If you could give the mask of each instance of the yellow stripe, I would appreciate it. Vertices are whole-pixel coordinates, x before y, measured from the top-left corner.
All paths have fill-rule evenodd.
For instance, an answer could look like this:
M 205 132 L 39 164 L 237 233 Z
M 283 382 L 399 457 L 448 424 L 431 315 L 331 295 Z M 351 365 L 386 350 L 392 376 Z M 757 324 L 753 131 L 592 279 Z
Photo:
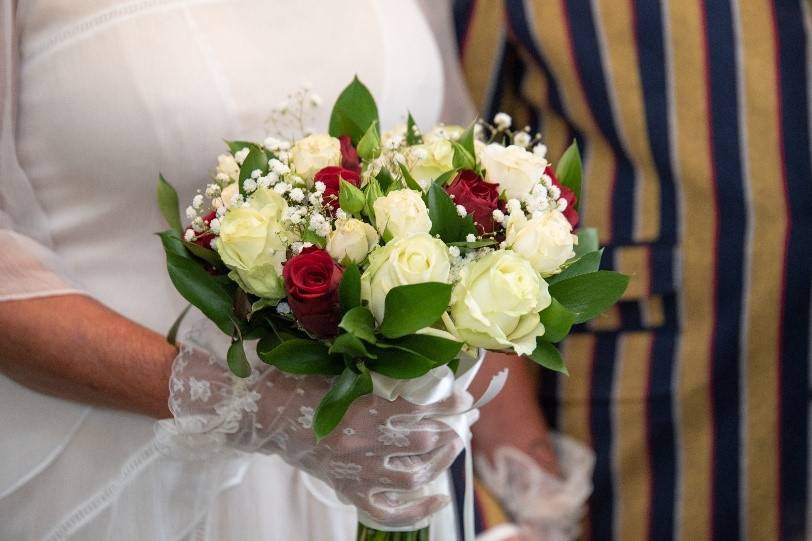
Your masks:
M 642 87 L 639 70 L 639 62 L 634 30 L 630 28 L 630 22 L 634 20 L 633 2 L 613 0 L 597 0 L 596 5 L 597 23 L 602 32 L 612 98 L 616 106 L 616 120 L 624 146 L 636 168 L 637 178 L 636 186 L 638 195 L 637 199 L 635 237 L 637 241 L 652 241 L 658 239 L 660 226 L 659 212 L 660 206 L 660 185 L 649 143 Z
M 595 345 L 595 336 L 590 334 L 573 334 L 562 343 L 562 353 L 566 361 L 570 376 L 559 376 L 559 401 L 559 426 L 561 432 L 577 440 L 588 447 L 592 447 L 590 423 L 591 392 L 592 380 L 593 360 Z M 584 518 L 583 539 L 590 539 L 588 518 L 588 514 Z
M 547 158 L 554 166 L 565 151 L 571 142 L 571 137 L 569 127 L 562 117 L 552 109 L 549 99 L 549 83 L 540 68 L 524 49 L 520 49 L 520 54 L 527 70 L 522 84 L 521 91 L 524 98 L 543 118 L 542 136 L 543 142 L 548 148 Z
M 608 243 L 611 239 L 611 197 L 609 197 L 615 173 L 615 159 L 611 149 L 597 126 L 588 106 L 584 91 L 580 83 L 571 52 L 567 28 L 562 22 L 565 18 L 561 3 L 558 1 L 526 2 L 528 10 L 528 23 L 541 48 L 545 53 L 552 75 L 558 83 L 562 101 L 569 117 L 590 143 L 585 161 L 582 214 L 584 224 L 598 228 L 601 242 Z
M 647 538 L 650 501 L 649 487 L 651 475 L 648 458 L 646 400 L 648 385 L 650 347 L 652 342 L 652 333 L 624 333 L 619 341 L 620 353 L 617 358 L 619 363 L 618 382 L 615 400 L 615 419 L 616 435 L 614 449 L 614 464 L 616 473 L 615 494 L 618 511 L 618 540 L 642 540 Z
M 501 76 L 494 71 L 500 69 L 499 60 L 502 49 L 502 43 L 504 39 L 504 14 L 502 2 L 480 1 L 475 4 L 474 11 L 468 31 L 468 37 L 462 60 L 462 66 L 473 101 L 479 111 L 483 111 L 490 97 L 492 79 Z
M 668 0 L 667 12 L 671 78 L 676 136 L 676 178 L 681 190 L 681 256 L 683 286 L 681 290 L 682 337 L 678 357 L 678 406 L 679 490 L 681 506 L 675 521 L 678 526 L 681 541 L 694 541 L 710 538 L 711 481 L 711 406 L 709 388 L 710 342 L 713 319 L 711 267 L 716 215 L 711 198 L 712 186 L 705 73 L 705 60 L 702 15 L 702 0 Z
M 623 247 L 616 250 L 615 255 L 616 270 L 630 276 L 631 277 L 629 285 L 623 295 L 623 299 L 633 299 L 647 297 L 650 293 L 650 280 L 649 247 L 640 245 Z
M 665 323 L 665 315 L 662 297 L 658 296 L 652 296 L 641 299 L 641 308 L 644 326 L 652 328 L 660 326 Z
M 780 362 L 778 353 L 781 293 L 781 282 L 775 276 L 776 267 L 784 258 L 784 245 L 782 241 L 787 224 L 783 206 L 773 202 L 783 191 L 778 118 L 779 111 L 776 81 L 775 49 L 770 0 L 752 0 L 738 4 L 743 62 L 743 103 L 745 118 L 747 179 L 753 202 L 750 206 L 752 235 L 747 241 L 750 251 L 748 263 L 749 279 L 747 284 L 745 361 L 746 395 L 745 438 L 746 486 L 742 493 L 746 499 L 744 512 L 747 539 L 772 539 L 778 530 L 776 453 L 778 448 L 778 435 L 775 421 L 779 394 L 776 368 Z
M 474 487 L 476 497 L 477 507 L 480 512 L 485 528 L 490 528 L 510 521 L 505 512 L 496 499 L 485 486 L 485 485 L 475 478 Z

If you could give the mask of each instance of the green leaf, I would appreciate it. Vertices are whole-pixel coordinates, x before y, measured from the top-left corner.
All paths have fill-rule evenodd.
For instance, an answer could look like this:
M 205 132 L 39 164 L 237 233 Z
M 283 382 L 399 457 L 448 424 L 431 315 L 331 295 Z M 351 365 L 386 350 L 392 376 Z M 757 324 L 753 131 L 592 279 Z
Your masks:
M 441 187 L 446 185 L 457 176 L 457 172 L 456 168 L 451 170 L 446 172 L 437 177 L 433 182 L 441 186 Z
M 245 196 L 246 194 L 244 188 L 244 180 L 251 178 L 252 172 L 255 170 L 260 170 L 264 176 L 268 171 L 268 158 L 264 151 L 257 147 L 253 146 L 243 163 L 240 169 L 239 176 L 239 182 L 238 186 L 241 195 Z
M 366 199 L 364 193 L 357 187 L 341 178 L 339 181 L 339 204 L 342 210 L 353 215 L 357 215 L 364 207 Z
M 419 377 L 425 374 L 432 369 L 440 365 L 429 358 L 418 353 L 398 348 L 391 348 L 387 349 L 379 348 L 372 348 L 376 353 L 378 359 L 367 361 L 369 369 L 386 376 L 398 379 L 411 379 Z
M 334 382 L 332 387 L 325 395 L 314 413 L 313 424 L 314 431 L 318 440 L 324 438 L 338 425 L 353 402 L 357 399 L 372 392 L 373 388 L 371 377 L 368 371 L 364 370 L 356 372 L 347 366 Z
M 398 286 L 391 289 L 385 299 L 385 305 L 384 318 L 380 326 L 380 331 L 386 338 L 397 338 L 414 333 L 419 330 L 432 325 L 439 320 L 448 307 L 452 289 L 452 285 L 436 282 L 426 282 L 426 283 Z
M 242 339 L 238 339 L 232 341 L 232 342 L 228 349 L 226 357 L 229 368 L 236 376 L 243 378 L 250 376 L 251 372 L 251 367 L 248 361 L 244 349 Z
M 344 333 L 335 338 L 329 350 L 330 354 L 341 354 L 349 356 L 351 358 L 376 358 L 375 354 L 369 352 L 362 341 L 351 333 Z
M 581 323 L 589 320 L 606 310 L 618 301 L 628 285 L 629 277 L 620 273 L 609 271 L 598 271 L 577 276 L 555 283 L 549 287 L 549 293 L 564 306 L 576 315 L 575 323 Z
M 326 244 L 326 239 L 320 236 L 316 233 L 308 228 L 304 232 L 302 239 L 305 242 L 309 242 L 319 247 L 323 249 Z
M 470 242 L 465 241 L 461 242 L 453 242 L 447 243 L 451 246 L 454 246 L 466 249 L 473 249 L 490 246 L 497 244 L 497 241 L 493 239 L 483 239 L 478 241 Z
M 165 179 L 163 175 L 159 175 L 159 181 L 157 187 L 157 199 L 160 212 L 170 227 L 175 231 L 182 235 L 183 229 L 180 217 L 179 206 L 179 199 L 176 190 Z
M 417 126 L 411 113 L 408 113 L 407 122 L 406 139 L 407 145 L 413 145 L 422 144 L 423 142 L 422 136 L 420 134 L 417 130 Z
M 361 305 L 361 276 L 357 265 L 351 264 L 344 268 L 342 279 L 339 288 L 339 299 L 343 311 L 347 312 Z
M 192 260 L 191 255 L 185 247 L 184 242 L 181 238 L 179 233 L 173 229 L 161 232 L 157 234 L 161 241 L 164 249 L 166 253 L 171 253 Z
M 360 306 L 356 306 L 345 313 L 339 325 L 339 327 L 359 338 L 374 344 L 377 340 L 374 333 L 375 325 L 374 315 L 367 308 Z
M 476 122 L 475 120 L 465 131 L 459 138 L 458 142 L 470 155 L 473 159 L 474 163 L 476 162 L 474 137 Z
M 370 218 L 374 226 L 374 220 L 375 216 L 374 211 L 374 202 L 379 198 L 383 196 L 383 190 L 378 178 L 373 177 L 368 182 L 364 189 L 365 199 L 363 212 Z M 381 176 L 385 169 L 382 169 L 378 176 L 380 178 L 388 178 L 387 182 L 389 187 L 394 184 L 393 180 L 390 174 L 386 170 L 386 176 Z
M 540 313 L 541 322 L 544 326 L 545 330 L 543 338 L 546 341 L 555 343 L 560 341 L 568 335 L 576 317 L 574 313 L 562 305 L 553 297 L 551 305 Z
M 599 242 L 597 230 L 594 228 L 582 228 L 577 232 L 578 242 L 574 249 L 576 257 L 580 257 L 588 253 L 598 251 L 599 249 Z
M 424 334 L 412 334 L 390 342 L 386 345 L 388 345 L 416 353 L 432 360 L 436 366 L 444 364 L 459 356 L 463 343 L 441 337 Z
M 474 170 L 476 166 L 474 155 L 470 152 L 460 143 L 452 141 L 452 144 L 454 152 L 452 160 L 453 168 L 458 169 Z
M 244 148 L 249 148 L 249 152 L 252 149 L 259 149 L 259 147 L 256 143 L 245 141 L 225 141 L 228 147 L 231 154 L 235 154 L 240 151 Z
M 225 267 L 219 255 L 215 250 L 204 247 L 194 243 L 183 240 L 183 246 L 195 256 L 217 267 L 225 268 Z
M 171 281 L 181 295 L 190 303 L 198 308 L 221 329 L 224 333 L 231 334 L 234 324 L 235 315 L 231 295 L 196 261 L 168 250 L 166 254 L 168 271 Z
M 405 165 L 399 162 L 399 166 L 403 176 L 406 187 L 415 191 L 422 194 L 423 190 L 419 183 L 415 180 Z
M 329 134 L 334 137 L 338 137 L 342 135 L 348 135 L 356 147 L 370 126 L 378 121 L 378 111 L 374 99 L 366 86 L 358 80 L 357 75 L 353 80 L 342 92 L 337 99 L 332 109 L 329 127 Z
M 382 167 L 378 174 L 374 177 L 368 182 L 367 187 L 368 189 L 372 181 L 376 181 L 378 187 L 378 191 L 381 195 L 384 193 L 394 184 L 395 180 L 387 167 Z
M 599 270 L 603 249 L 596 251 L 587 253 L 570 263 L 561 273 L 552 276 L 547 279 L 548 284 L 553 284 L 575 276 L 591 273 Z
M 528 357 L 543 367 L 568 375 L 569 373 L 562 357 L 558 349 L 550 343 L 541 339 L 537 339 L 537 348 Z
M 556 176 L 562 185 L 566 186 L 574 192 L 576 197 L 576 202 L 575 206 L 577 209 L 580 200 L 582 177 L 582 163 L 578 146 L 576 141 L 573 141 L 560 159 L 556 168 Z
M 326 345 L 318 341 L 294 338 L 280 343 L 270 350 L 264 349 L 272 344 L 269 340 L 264 345 L 261 341 L 256 352 L 263 362 L 274 366 L 285 372 L 297 374 L 315 374 L 332 375 L 340 373 L 343 365 L 339 357 L 330 354 Z
M 378 157 L 381 153 L 381 141 L 378 134 L 377 119 L 368 128 L 361 139 L 358 144 L 357 151 L 358 155 L 364 160 L 370 160 Z
M 439 235 L 445 243 L 464 241 L 468 234 L 476 235 L 477 230 L 470 216 L 462 217 L 457 213 L 456 206 L 451 198 L 439 184 L 433 182 L 426 193 L 426 198 L 429 215 L 432 223 L 431 235 Z
M 179 315 L 174 322 L 167 333 L 166 339 L 168 343 L 172 345 L 176 345 L 176 340 L 178 331 L 181 324 L 183 320 L 192 306 L 190 303 L 184 309 Z

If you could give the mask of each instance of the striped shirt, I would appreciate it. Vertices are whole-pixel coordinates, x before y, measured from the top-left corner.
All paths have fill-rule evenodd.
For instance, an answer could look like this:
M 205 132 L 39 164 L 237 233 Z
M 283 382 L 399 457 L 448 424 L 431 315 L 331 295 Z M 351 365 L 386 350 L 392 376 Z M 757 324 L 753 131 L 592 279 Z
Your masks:
M 474 98 L 486 118 L 501 109 L 542 132 L 551 157 L 557 158 L 573 137 L 579 141 L 586 162 L 582 207 L 583 224 L 598 227 L 606 248 L 604 265 L 634 276 L 622 303 L 563 344 L 571 378 L 544 373 L 540 398 L 551 425 L 591 445 L 598 455 L 585 537 L 596 540 L 800 540 L 812 538 L 810 508 L 810 283 L 812 279 L 812 152 L 810 148 L 810 78 L 812 74 L 812 7 L 808 0 L 454 0 L 455 21 L 463 66 Z

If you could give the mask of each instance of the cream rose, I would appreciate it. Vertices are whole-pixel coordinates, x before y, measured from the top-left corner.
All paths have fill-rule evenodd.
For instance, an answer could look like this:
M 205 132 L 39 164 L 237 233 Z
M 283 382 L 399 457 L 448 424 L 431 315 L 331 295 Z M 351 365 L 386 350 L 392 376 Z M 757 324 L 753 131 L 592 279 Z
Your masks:
M 419 192 L 408 189 L 391 191 L 388 195 L 376 199 L 373 205 L 376 227 L 381 235 L 386 239 L 416 233 L 428 233 L 431 229 L 432 224 L 428 214 L 428 210 Z
M 507 223 L 506 240 L 506 246 L 513 250 L 529 261 L 535 270 L 545 276 L 549 276 L 560 272 L 562 264 L 575 255 L 573 248 L 577 240 L 577 236 L 572 233 L 572 226 L 566 218 L 560 211 L 553 209 L 545 212 L 529 221 L 522 212 L 512 213 Z
M 450 263 L 447 246 L 441 241 L 426 233 L 420 233 L 409 236 L 396 238 L 384 246 L 373 251 L 369 256 L 369 265 L 363 274 L 361 280 L 362 298 L 368 301 L 370 309 L 379 323 L 383 319 L 386 295 L 393 287 L 428 282 L 438 282 L 449 283 Z
M 222 154 L 218 156 L 218 164 L 216 168 L 216 179 L 222 182 L 237 182 L 239 178 L 240 167 L 234 157 L 229 154 Z
M 229 274 L 247 291 L 264 298 L 279 299 L 286 296 L 282 281 L 282 268 L 286 255 L 286 232 L 281 223 L 281 218 L 287 206 L 283 197 L 274 191 L 266 188 L 258 188 L 248 200 L 248 205 L 230 208 L 221 219 L 220 234 L 216 244 L 217 250 L 223 261 L 233 272 Z
M 482 148 L 478 155 L 485 172 L 486 182 L 499 184 L 499 191 L 505 191 L 508 198 L 522 199 L 529 194 L 534 186 L 539 182 L 547 164 L 546 160 L 516 145 L 512 145 L 505 147 L 499 144 L 493 143 Z
M 439 124 L 434 127 L 429 134 L 426 134 L 423 138 L 425 142 L 431 142 L 437 140 L 446 140 L 457 141 L 465 131 L 464 127 L 457 125 L 449 125 Z
M 363 261 L 372 249 L 378 243 L 379 237 L 375 229 L 365 222 L 353 218 L 345 220 L 336 220 L 335 228 L 329 235 L 327 240 L 326 249 L 331 256 L 338 262 L 346 260 L 356 263 Z
M 444 138 L 436 137 L 431 137 L 423 144 L 413 146 L 409 150 L 408 163 L 413 164 L 410 168 L 411 175 L 418 181 L 423 180 L 431 181 L 450 170 L 453 169 L 453 147 L 450 141 Z
M 541 323 L 539 313 L 552 303 L 546 283 L 525 259 L 511 251 L 501 250 L 489 254 L 462 268 L 460 278 L 452 293 L 450 316 L 454 327 L 452 332 L 471 345 L 494 350 L 511 349 L 521 355 L 532 353 L 536 346 L 536 338 L 544 334 L 544 327 Z
M 228 185 L 222 189 L 220 197 L 222 201 L 224 206 L 227 208 L 231 206 L 235 196 L 239 194 L 238 182 L 233 183 Z
M 290 160 L 297 174 L 306 180 L 310 185 L 314 176 L 320 170 L 328 166 L 336 166 L 341 164 L 341 154 L 340 143 L 338 139 L 325 134 L 314 134 L 297 141 L 290 150 Z

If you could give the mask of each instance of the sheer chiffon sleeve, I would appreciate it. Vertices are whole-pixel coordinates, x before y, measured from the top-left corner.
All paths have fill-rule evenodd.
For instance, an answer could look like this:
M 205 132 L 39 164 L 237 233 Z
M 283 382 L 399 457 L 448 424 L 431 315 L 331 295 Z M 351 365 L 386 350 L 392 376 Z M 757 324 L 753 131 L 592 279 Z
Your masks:
M 64 265 L 54 253 L 45 215 L 37 200 L 33 189 L 18 161 L 15 143 L 16 102 L 18 63 L 18 45 L 15 19 L 17 0 L 0 0 L 0 247 L 0 277 L 0 301 L 12 300 L 83 292 L 76 282 L 71 278 Z

